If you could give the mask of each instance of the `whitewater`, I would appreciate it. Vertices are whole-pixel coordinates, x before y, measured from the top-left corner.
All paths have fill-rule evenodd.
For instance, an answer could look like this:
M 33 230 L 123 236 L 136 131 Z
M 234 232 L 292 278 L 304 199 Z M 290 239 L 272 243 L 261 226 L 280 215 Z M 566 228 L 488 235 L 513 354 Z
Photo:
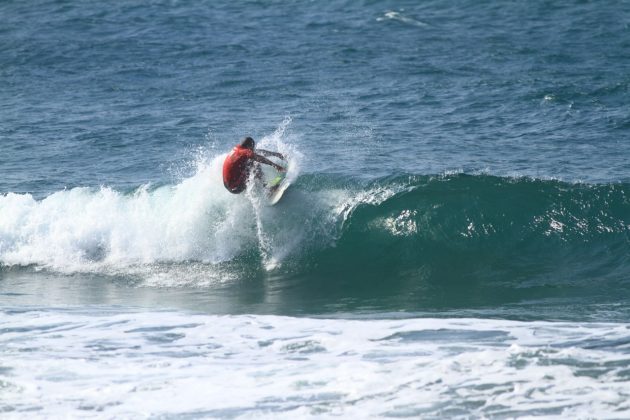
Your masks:
M 146 184 L 126 193 L 104 186 L 97 189 L 81 187 L 56 192 L 38 201 L 32 195 L 8 193 L 0 197 L 0 211 L 3 216 L 0 226 L 0 259 L 5 266 L 23 266 L 36 265 L 70 273 L 77 271 L 105 271 L 140 264 L 198 261 L 212 264 L 231 260 L 251 246 L 265 253 L 282 252 L 268 249 L 270 239 L 261 226 L 273 223 L 263 192 L 251 188 L 245 196 L 237 199 L 222 186 L 221 170 L 225 153 L 208 159 L 205 152 L 200 150 L 193 175 L 174 185 L 153 186 Z M 290 120 L 286 120 L 269 138 L 262 138 L 261 147 L 274 147 L 293 159 L 287 179 L 293 181 L 299 172 L 299 151 L 292 152 L 279 140 Z M 274 214 L 275 224 L 286 226 L 281 217 Z M 287 238 L 299 236 L 290 231 L 284 231 Z M 283 241 L 283 247 L 290 247 L 292 241 Z
M 616 324 L 524 322 L 472 319 L 436 319 L 352 320 L 292 318 L 271 316 L 216 316 L 162 312 L 135 312 L 104 310 L 34 310 L 24 311 L 4 310 L 1 323 L 3 353 L 2 368 L 3 418 L 43 415 L 48 418 L 77 417 L 138 418 L 151 417 L 236 418 L 278 418 L 365 417 L 367 412 L 376 417 L 518 417 L 522 416 L 618 418 L 629 406 L 628 344 L 630 336 L 627 326 Z M 47 351 L 55 356 L 42 358 Z

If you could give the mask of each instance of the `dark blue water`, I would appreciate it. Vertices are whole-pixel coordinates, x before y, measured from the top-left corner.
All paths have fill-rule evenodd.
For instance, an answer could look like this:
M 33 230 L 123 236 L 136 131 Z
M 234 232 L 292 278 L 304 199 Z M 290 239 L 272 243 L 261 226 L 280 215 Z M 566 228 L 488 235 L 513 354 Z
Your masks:
M 248 2 L 235 5 L 226 2 L 198 5 L 168 2 L 102 4 L 98 2 L 3 2 L 0 10 L 3 20 L 0 69 L 3 153 L 1 191 L 48 193 L 67 187 L 86 185 L 136 186 L 147 181 L 168 180 L 168 167 L 186 160 L 190 149 L 211 144 L 219 151 L 226 150 L 245 134 L 259 137 L 273 130 L 289 114 L 296 143 L 307 158 L 306 172 L 338 172 L 350 177 L 381 176 L 399 172 L 431 174 L 447 170 L 484 171 L 501 175 L 526 175 L 593 182 L 627 181 L 630 168 L 627 157 L 629 121 L 627 109 L 630 7 L 624 2 L 472 2 L 461 1 L 401 2 Z
M 248 413 L 260 416 L 352 415 L 449 417 L 456 416 L 578 415 L 596 417 L 630 410 L 621 391 L 607 386 L 605 377 L 627 385 L 627 329 L 630 269 L 630 3 L 623 1 L 385 1 L 101 2 L 87 1 L 2 1 L 0 5 L 0 304 L 10 318 L 2 335 L 28 324 L 22 337 L 9 336 L 0 345 L 17 356 L 9 367 L 19 380 L 6 374 L 0 386 L 12 391 L 10 413 L 31 410 L 42 396 L 23 391 L 39 381 L 21 373 L 53 369 L 43 349 L 29 365 L 15 342 L 34 338 L 38 317 L 68 324 L 63 306 L 90 318 L 119 311 L 177 311 L 157 317 L 168 325 L 190 311 L 245 316 L 267 325 L 261 314 L 337 317 L 338 326 L 317 325 L 325 331 L 349 329 L 346 319 L 447 317 L 446 328 L 456 330 L 459 317 L 483 318 L 463 323 L 502 329 L 490 348 L 505 346 L 496 382 L 512 381 L 513 369 L 542 369 L 541 378 L 511 404 L 482 383 L 459 400 L 457 381 L 476 377 L 452 371 L 444 386 L 425 398 L 441 395 L 431 408 L 415 406 L 403 391 L 392 392 L 394 405 L 382 410 L 366 406 L 357 411 L 347 384 L 330 390 L 306 368 L 304 381 L 256 399 L 255 387 L 249 390 L 247 407 L 184 401 L 181 407 L 145 408 L 124 397 L 107 402 L 85 396 L 86 408 L 120 416 L 138 414 L 232 417 Z M 265 207 L 254 193 L 234 197 L 224 191 L 219 174 L 224 155 L 246 134 L 290 156 L 295 180 L 278 207 Z M 557 319 L 568 322 L 558 328 L 572 354 L 545 353 L 546 366 L 569 365 L 573 376 L 544 370 L 527 346 L 553 346 L 553 340 L 528 340 Z M 461 350 L 414 348 L 409 349 L 487 370 L 461 351 L 472 336 L 448 333 L 448 342 Z M 63 345 L 95 348 L 90 337 L 121 331 L 85 319 L 86 331 L 78 341 L 66 336 Z M 594 380 L 581 386 L 609 392 L 590 405 L 578 405 L 579 390 L 565 387 L 585 377 Z M 274 351 L 303 354 L 333 348 L 317 334 L 310 341 Z M 318 389 L 289 407 L 273 399 L 309 385 Z M 591 365 L 593 342 L 612 352 L 604 367 Z M 403 383 L 413 383 L 404 373 L 413 370 L 399 353 L 393 375 Z M 41 416 L 83 408 L 46 401 Z M 402 337 L 433 337 L 431 327 L 411 325 L 424 331 L 399 331 Z M 282 317 L 268 325 L 309 335 Z M 594 337 L 574 336 L 573 328 L 600 331 Z M 528 405 L 528 396 L 540 391 L 541 407 Z M 520 320 L 523 324 L 492 324 L 489 318 Z M 230 329 L 232 320 L 199 321 Z M 365 348 L 384 337 L 373 336 L 357 344 Z M 573 395 L 575 404 L 553 399 L 558 395 Z M 96 372 L 95 389 L 110 381 Z M 252 343 L 237 342 L 234 352 L 249 349 Z M 608 333 L 620 337 L 613 346 L 603 337 Z M 339 362 L 326 359 L 314 363 L 321 368 Z M 423 374 L 446 368 L 429 363 Z M 131 323 L 134 315 L 110 315 Z M 360 356 L 371 361 L 383 349 Z M 251 334 L 266 343 L 266 331 Z M 472 334 L 484 343 L 486 330 Z M 99 342 L 98 348 L 125 348 Z M 143 357 L 154 351 L 138 345 Z M 130 379 L 135 388 L 153 389 Z M 175 381 L 169 369 L 160 376 Z M 585 321 L 613 324 L 576 324 Z

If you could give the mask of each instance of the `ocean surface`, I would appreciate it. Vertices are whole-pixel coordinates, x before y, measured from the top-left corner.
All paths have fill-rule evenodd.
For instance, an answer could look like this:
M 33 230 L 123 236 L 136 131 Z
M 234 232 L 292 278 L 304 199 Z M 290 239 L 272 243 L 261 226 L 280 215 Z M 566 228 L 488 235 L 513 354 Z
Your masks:
M 0 418 L 178 419 L 183 418 L 629 418 L 630 409 L 630 1 L 489 1 L 465 0 L 391 1 L 179 1 L 5 0 L 0 7 Z M 270 207 L 256 184 L 239 196 L 226 192 L 220 175 L 224 157 L 242 137 L 250 135 L 263 147 L 287 155 L 292 184 L 278 205 Z

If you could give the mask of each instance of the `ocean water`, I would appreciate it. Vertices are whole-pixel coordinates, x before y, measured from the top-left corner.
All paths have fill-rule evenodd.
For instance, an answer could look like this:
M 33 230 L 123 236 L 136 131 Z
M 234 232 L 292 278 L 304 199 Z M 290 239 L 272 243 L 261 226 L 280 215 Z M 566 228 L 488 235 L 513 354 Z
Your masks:
M 4 418 L 627 418 L 630 414 L 630 5 L 629 1 L 482 1 L 462 0 L 402 1 L 241 1 L 1 1 L 0 7 L 0 416 Z M 222 186 L 221 169 L 225 154 L 246 134 L 255 138 L 260 146 L 288 155 L 292 184 L 279 204 L 270 208 L 257 187 L 232 196 Z

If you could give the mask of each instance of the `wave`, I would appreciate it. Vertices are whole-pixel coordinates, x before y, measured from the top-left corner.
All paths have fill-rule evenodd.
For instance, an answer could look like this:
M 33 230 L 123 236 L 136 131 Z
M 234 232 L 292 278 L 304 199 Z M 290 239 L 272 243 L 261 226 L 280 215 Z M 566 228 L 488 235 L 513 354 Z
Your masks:
M 231 195 L 223 186 L 221 171 L 225 154 L 210 157 L 202 150 L 194 164 L 193 175 L 171 185 L 143 185 L 130 192 L 119 191 L 110 187 L 90 188 L 84 187 L 58 191 L 38 200 L 29 194 L 8 193 L 0 196 L 0 264 L 5 267 L 33 266 L 64 272 L 95 271 L 99 272 L 126 271 L 129 267 L 158 263 L 181 263 L 196 261 L 212 265 L 231 260 L 258 247 L 255 221 L 262 227 L 262 221 L 254 215 L 264 211 L 264 200 L 257 187 L 239 196 Z M 261 139 L 260 146 L 279 150 L 289 157 L 291 162 L 287 178 L 293 180 L 299 173 L 300 153 L 282 141 L 286 129 L 291 120 L 287 119 L 274 133 Z
M 309 274 L 309 281 L 321 285 L 323 279 L 341 296 L 349 296 L 358 291 L 376 299 L 390 295 L 400 300 L 402 308 L 428 301 L 432 305 L 454 305 L 458 302 L 488 304 L 528 299 L 597 295 L 618 296 L 626 293 L 623 284 L 630 280 L 630 185 L 621 183 L 600 185 L 572 184 L 554 180 L 540 180 L 525 178 L 505 178 L 487 175 L 452 174 L 443 176 L 407 176 L 380 180 L 368 187 L 370 199 L 360 201 L 347 212 L 334 246 L 303 256 L 300 268 Z M 382 191 L 391 191 L 390 195 L 382 196 Z
M 155 187 L 145 185 L 128 194 L 105 187 L 98 189 L 78 188 L 56 192 L 39 201 L 27 194 L 7 194 L 0 196 L 0 261 L 5 270 L 27 267 L 65 272 L 93 272 L 135 275 L 165 273 L 170 285 L 195 283 L 191 277 L 230 279 L 255 276 L 263 277 L 284 293 L 314 296 L 395 296 L 403 300 L 441 302 L 510 300 L 513 296 L 535 298 L 591 293 L 618 293 L 620 283 L 630 280 L 630 184 L 572 184 L 559 181 L 460 174 L 434 176 L 405 175 L 364 182 L 323 174 L 293 175 L 294 183 L 278 206 L 268 207 L 256 189 L 238 196 L 226 193 L 219 179 L 223 155 L 200 161 L 194 175 L 177 184 Z

